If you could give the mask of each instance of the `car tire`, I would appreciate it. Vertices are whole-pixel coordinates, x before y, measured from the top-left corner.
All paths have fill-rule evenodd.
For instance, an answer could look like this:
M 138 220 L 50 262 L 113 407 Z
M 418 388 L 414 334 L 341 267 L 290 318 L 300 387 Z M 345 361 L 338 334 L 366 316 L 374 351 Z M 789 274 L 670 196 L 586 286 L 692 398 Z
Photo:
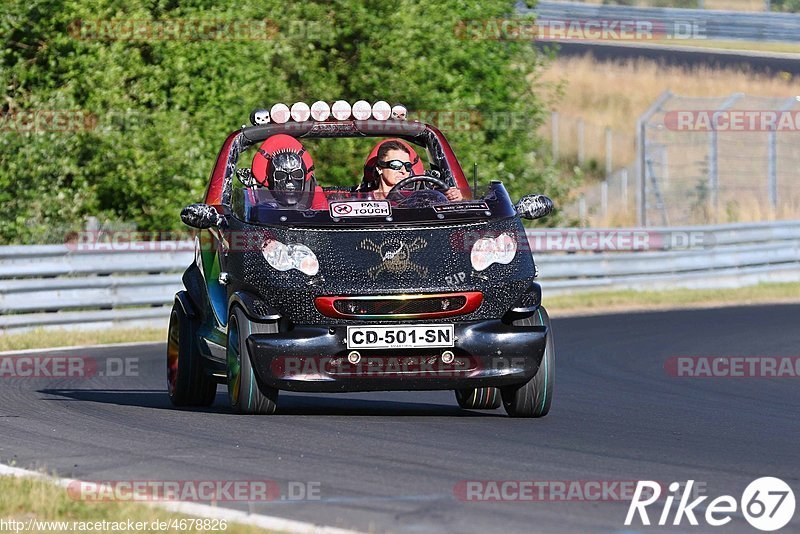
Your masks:
M 514 324 L 520 326 L 547 326 L 547 331 L 544 354 L 538 370 L 532 379 L 523 385 L 510 386 L 501 388 L 501 394 L 504 407 L 510 417 L 544 417 L 549 412 L 552 402 L 555 368 L 555 344 L 550 319 L 544 306 L 539 308 L 532 317 L 515 321 Z
M 167 349 L 167 380 L 168 392 L 171 403 L 177 407 L 208 406 L 212 405 L 215 399 L 217 386 L 216 381 L 205 372 L 201 356 L 197 348 L 196 337 L 196 323 L 186 315 L 181 305 L 176 300 L 171 311 L 168 330 Z
M 238 306 L 234 306 L 228 320 L 228 338 L 226 351 L 228 394 L 230 405 L 235 412 L 243 414 L 253 414 L 266 415 L 273 414 L 277 411 L 278 390 L 260 383 L 253 370 L 246 343 L 247 336 L 256 333 L 276 333 L 278 329 L 276 323 L 259 323 L 250 320 Z
M 501 404 L 501 396 L 499 388 L 493 387 L 484 387 L 482 388 L 471 388 L 455 390 L 455 395 L 459 406 L 464 409 L 477 409 L 486 410 L 499 408 Z

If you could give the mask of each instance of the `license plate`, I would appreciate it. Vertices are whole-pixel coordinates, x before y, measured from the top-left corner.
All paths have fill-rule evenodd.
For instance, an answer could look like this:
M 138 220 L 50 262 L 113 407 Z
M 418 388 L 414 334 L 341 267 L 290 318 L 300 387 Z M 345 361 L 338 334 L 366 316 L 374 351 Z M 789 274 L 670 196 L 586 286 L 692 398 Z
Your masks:
M 347 326 L 347 345 L 348 349 L 427 348 L 454 347 L 454 324 L 437 325 L 375 326 Z

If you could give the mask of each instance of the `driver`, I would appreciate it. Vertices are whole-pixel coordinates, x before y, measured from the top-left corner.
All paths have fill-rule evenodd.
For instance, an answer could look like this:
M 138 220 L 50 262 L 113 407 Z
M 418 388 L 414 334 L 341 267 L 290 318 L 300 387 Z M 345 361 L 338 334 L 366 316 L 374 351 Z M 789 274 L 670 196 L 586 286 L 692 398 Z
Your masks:
M 391 189 L 400 181 L 410 176 L 412 172 L 412 165 L 409 150 L 401 143 L 394 140 L 389 140 L 380 145 L 377 153 L 375 170 L 378 176 L 378 188 L 372 192 L 375 199 L 384 199 Z M 463 199 L 461 191 L 457 188 L 450 188 L 442 192 L 449 201 L 459 201 Z

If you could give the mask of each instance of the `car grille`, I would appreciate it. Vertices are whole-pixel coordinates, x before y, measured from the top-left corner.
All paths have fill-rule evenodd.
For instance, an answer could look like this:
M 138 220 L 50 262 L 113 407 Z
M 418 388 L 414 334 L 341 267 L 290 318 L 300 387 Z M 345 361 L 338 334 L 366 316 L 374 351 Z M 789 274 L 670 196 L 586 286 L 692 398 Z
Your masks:
M 470 313 L 479 307 L 482 300 L 482 293 L 478 292 L 426 295 L 355 296 L 319 297 L 315 300 L 316 307 L 324 316 L 341 318 L 402 319 L 446 317 Z

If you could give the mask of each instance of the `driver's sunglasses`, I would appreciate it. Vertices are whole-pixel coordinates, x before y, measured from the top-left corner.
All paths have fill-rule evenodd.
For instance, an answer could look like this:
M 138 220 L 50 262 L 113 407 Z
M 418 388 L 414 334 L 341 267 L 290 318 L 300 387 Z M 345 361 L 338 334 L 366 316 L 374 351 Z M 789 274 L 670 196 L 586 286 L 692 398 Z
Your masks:
M 295 169 L 289 172 L 278 170 L 274 171 L 274 176 L 275 180 L 283 182 L 289 180 L 290 178 L 293 180 L 300 180 L 304 178 L 304 171 L 301 169 Z
M 395 171 L 401 171 L 404 167 L 408 174 L 412 172 L 412 162 L 404 162 L 400 160 L 389 160 L 391 161 L 378 162 L 378 166 L 382 168 L 388 168 Z

